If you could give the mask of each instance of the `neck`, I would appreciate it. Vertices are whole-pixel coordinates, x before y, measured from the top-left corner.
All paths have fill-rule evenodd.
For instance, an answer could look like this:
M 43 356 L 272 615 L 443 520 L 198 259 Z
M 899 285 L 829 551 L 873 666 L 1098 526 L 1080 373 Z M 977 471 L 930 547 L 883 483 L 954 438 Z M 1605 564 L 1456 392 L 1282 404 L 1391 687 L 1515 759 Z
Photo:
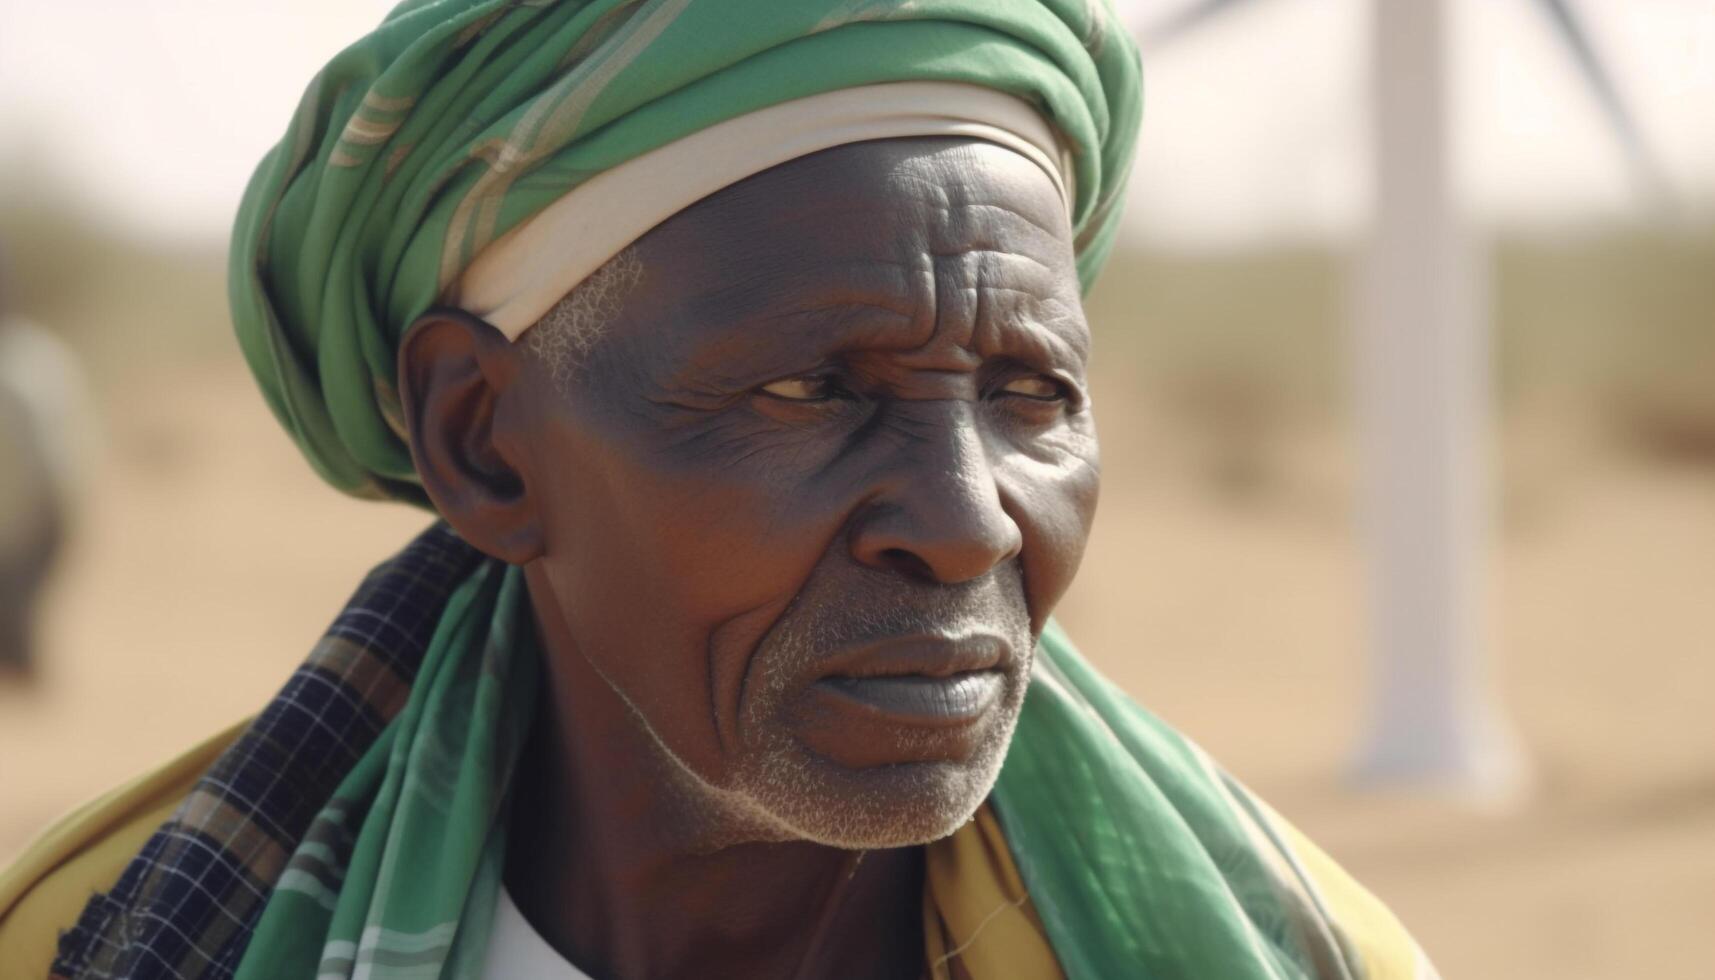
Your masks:
M 726 975 L 751 977 L 914 976 L 922 971 L 922 857 L 917 847 L 860 853 L 805 842 L 767 840 L 730 819 L 708 791 L 666 753 L 614 691 L 538 609 L 547 681 L 513 798 L 506 873 L 507 886 L 520 909 L 549 943 L 588 973 L 613 978 Z

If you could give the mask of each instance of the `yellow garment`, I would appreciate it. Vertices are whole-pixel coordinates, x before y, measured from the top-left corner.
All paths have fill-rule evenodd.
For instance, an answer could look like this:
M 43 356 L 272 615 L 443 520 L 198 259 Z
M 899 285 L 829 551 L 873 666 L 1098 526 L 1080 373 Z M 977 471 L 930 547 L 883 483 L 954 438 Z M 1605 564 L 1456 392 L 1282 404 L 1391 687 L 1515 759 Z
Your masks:
M 1064 976 L 1008 850 L 1003 833 L 991 809 L 985 804 L 971 821 L 951 836 L 926 847 L 925 934 L 930 980 L 1063 980 Z
M 1389 909 L 1292 825 L 1264 804 L 1264 810 L 1271 824 L 1282 832 L 1330 918 L 1341 924 L 1343 933 L 1352 944 L 1364 970 L 1364 980 L 1435 980 L 1437 973 L 1415 941 Z
M 163 766 L 109 792 L 73 811 L 36 839 L 12 865 L 0 871 L 0 978 L 47 977 L 55 954 L 59 933 L 75 924 L 91 894 L 111 889 L 128 863 L 195 785 L 197 780 L 248 725 L 248 719 L 217 734 Z
M 248 720 L 218 734 L 178 758 L 74 811 L 33 842 L 13 865 L 0 872 L 0 979 L 47 977 L 55 954 L 59 933 L 75 923 L 92 893 L 112 889 L 129 861 L 191 791 L 199 777 L 244 730 Z M 1062 980 L 1063 976 L 1026 894 L 995 818 L 985 805 L 971 824 L 927 849 L 924 912 L 928 972 L 932 980 Z

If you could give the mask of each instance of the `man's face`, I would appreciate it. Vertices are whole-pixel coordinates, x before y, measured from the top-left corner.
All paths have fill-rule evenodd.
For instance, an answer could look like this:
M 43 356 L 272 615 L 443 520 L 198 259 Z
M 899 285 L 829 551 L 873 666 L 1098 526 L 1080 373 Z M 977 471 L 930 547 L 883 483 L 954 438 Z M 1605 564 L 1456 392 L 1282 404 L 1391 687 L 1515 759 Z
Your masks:
M 996 778 L 1027 687 L 1035 636 L 1077 570 L 1095 505 L 1100 473 L 1084 375 L 1088 349 L 1064 207 L 1050 180 L 1026 158 L 988 143 L 900 140 L 846 146 L 792 162 L 724 190 L 666 221 L 633 247 L 642 274 L 570 381 L 537 362 L 526 380 L 532 437 L 523 474 L 543 525 L 547 548 L 536 569 L 575 644 L 676 763 L 725 808 L 743 812 L 774 836 L 856 848 L 917 844 L 949 834 L 977 808 Z

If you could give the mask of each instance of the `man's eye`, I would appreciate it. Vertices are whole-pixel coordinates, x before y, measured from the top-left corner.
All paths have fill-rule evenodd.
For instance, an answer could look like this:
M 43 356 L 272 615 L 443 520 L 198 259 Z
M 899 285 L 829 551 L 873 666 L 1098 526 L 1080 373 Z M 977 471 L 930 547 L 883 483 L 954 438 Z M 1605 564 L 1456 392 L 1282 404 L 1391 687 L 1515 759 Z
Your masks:
M 771 397 L 798 402 L 821 402 L 840 397 L 845 391 L 834 378 L 824 375 L 809 375 L 782 379 L 762 386 L 759 391 Z
M 1053 379 L 1038 374 L 1011 379 L 999 389 L 1002 394 L 1013 395 L 1043 401 L 1055 401 L 1064 400 L 1067 395 L 1064 385 Z

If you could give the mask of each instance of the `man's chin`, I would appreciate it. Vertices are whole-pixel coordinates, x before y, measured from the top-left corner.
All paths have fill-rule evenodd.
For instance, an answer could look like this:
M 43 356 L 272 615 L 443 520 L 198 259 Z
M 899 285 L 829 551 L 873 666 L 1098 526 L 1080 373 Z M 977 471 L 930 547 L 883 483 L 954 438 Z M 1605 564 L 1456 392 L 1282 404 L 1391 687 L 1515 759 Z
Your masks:
M 866 772 L 852 786 L 829 786 L 826 791 L 801 796 L 790 813 L 776 813 L 798 838 L 845 849 L 879 849 L 921 845 L 947 837 L 970 820 L 993 786 L 993 776 L 945 763 L 913 763 Z
M 899 743 L 896 758 L 874 765 L 848 766 L 798 744 L 782 751 L 769 753 L 768 762 L 744 780 L 743 794 L 787 837 L 848 849 L 876 849 L 921 845 L 949 836 L 969 820 L 988 795 L 998 777 L 1014 718 L 1008 718 L 971 753 L 960 759 L 934 758 L 943 750 L 939 744 L 921 748 Z M 911 758 L 926 754 L 933 758 Z

